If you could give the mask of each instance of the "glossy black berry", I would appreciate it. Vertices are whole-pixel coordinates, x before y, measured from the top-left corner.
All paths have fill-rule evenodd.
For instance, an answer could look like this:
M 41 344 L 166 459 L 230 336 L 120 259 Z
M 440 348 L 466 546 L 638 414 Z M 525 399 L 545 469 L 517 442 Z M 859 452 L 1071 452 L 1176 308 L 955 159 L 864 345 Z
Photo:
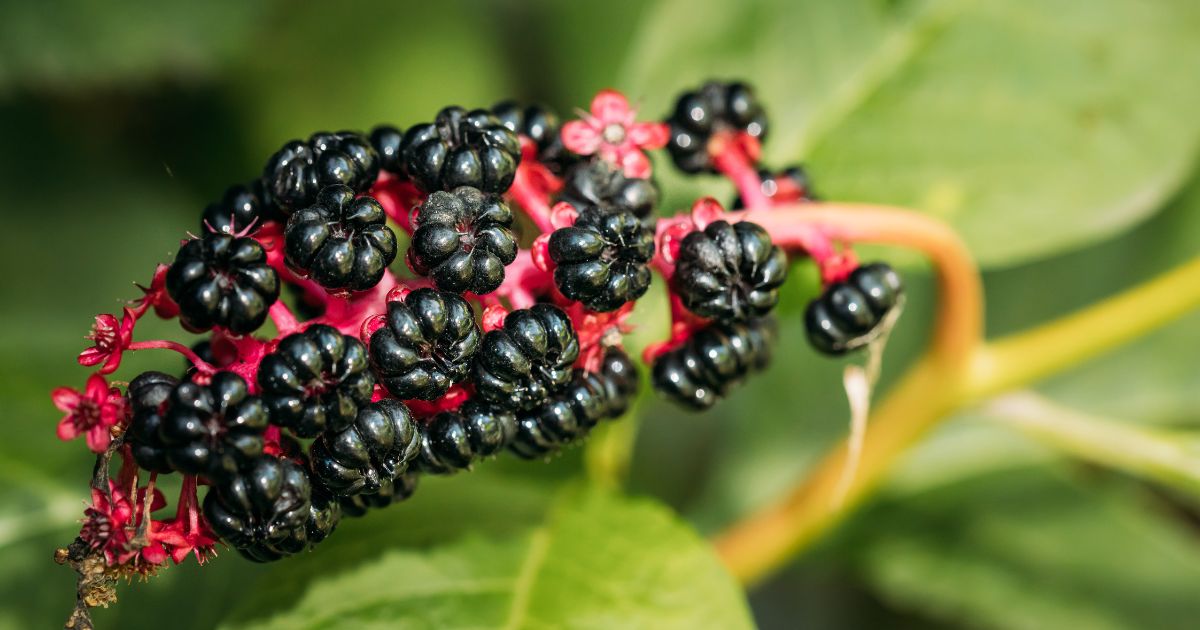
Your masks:
M 335 133 L 321 132 L 314 134 L 306 141 L 294 140 L 287 143 L 271 157 L 264 169 L 262 180 L 264 188 L 285 213 L 312 205 L 323 188 L 333 185 L 344 185 L 356 192 L 364 192 L 374 183 L 379 171 L 379 158 L 369 140 L 357 132 L 344 131 Z
M 210 488 L 203 505 L 205 515 L 214 532 L 248 559 L 260 562 L 276 560 L 295 552 L 307 540 L 312 492 L 308 474 L 301 466 L 289 460 L 263 455 L 250 462 L 237 474 L 218 481 Z
M 321 542 L 333 533 L 340 521 L 343 511 L 339 499 L 329 491 L 319 484 L 313 484 L 311 498 L 309 514 L 306 520 L 305 531 L 306 535 L 303 540 L 293 540 L 300 543 L 297 547 L 294 543 L 291 552 L 296 553 Z
M 723 131 L 742 132 L 761 140 L 765 137 L 767 129 L 767 118 L 751 87 L 742 83 L 709 82 L 696 91 L 688 92 L 680 96 L 668 121 L 671 135 L 667 147 L 678 169 L 691 174 L 714 170 L 707 148 L 708 142 L 715 133 Z
M 405 470 L 420 449 L 420 437 L 415 423 L 407 407 L 398 400 L 385 399 L 363 406 L 354 422 L 341 431 L 326 431 L 312 445 L 310 451 L 310 466 L 315 476 L 327 488 L 339 497 L 378 492 L 387 483 Z
M 401 301 L 388 302 L 385 325 L 372 334 L 369 344 L 370 362 L 379 380 L 392 395 L 401 399 L 433 400 L 445 394 L 451 385 L 468 377 L 471 360 L 481 344 L 481 333 L 470 305 L 458 295 L 425 288 L 412 291 Z
M 369 196 L 356 197 L 349 187 L 337 185 L 322 190 L 314 205 L 292 213 L 285 230 L 285 251 L 287 264 L 302 275 L 309 276 L 327 290 L 361 291 L 374 287 L 395 258 L 397 247 L 395 234 L 386 224 L 386 215 L 381 205 Z
M 581 212 L 590 207 L 597 207 L 609 212 L 629 212 L 642 219 L 649 217 L 658 203 L 659 190 L 652 180 L 626 177 L 620 169 L 603 160 L 579 163 L 569 170 L 564 177 L 564 186 L 560 194 L 560 200 L 569 203 Z
M 169 295 L 179 306 L 181 323 L 190 330 L 198 332 L 220 326 L 237 335 L 253 332 L 265 322 L 269 308 L 279 296 L 280 284 L 277 272 L 267 264 L 266 252 L 258 242 L 250 238 L 209 232 L 182 245 L 167 273 L 166 284 Z
M 636 365 L 624 350 L 617 348 L 611 348 L 606 351 L 601 363 L 600 375 L 604 377 L 606 396 L 608 400 L 610 417 L 618 417 L 624 414 L 628 409 L 632 398 L 637 394 L 640 384 L 638 369 Z
M 474 360 L 474 377 L 476 392 L 480 399 L 501 408 L 516 410 L 529 410 L 563 389 L 570 382 L 572 365 L 578 357 L 580 349 L 577 336 L 568 316 L 558 307 L 548 304 L 537 304 L 532 307 L 511 312 L 506 317 L 502 328 L 488 332 Z
M 340 431 L 354 421 L 360 408 L 371 401 L 374 379 L 370 370 L 366 348 L 358 339 L 343 334 L 328 325 L 318 324 L 283 338 L 275 350 L 262 358 L 257 377 L 258 384 L 270 414 L 271 422 L 289 430 L 297 436 L 307 438 L 315 437 L 326 429 Z
M 516 134 L 487 110 L 478 109 L 469 112 L 460 107 L 447 107 L 438 113 L 434 122 L 421 124 L 410 128 L 405 134 L 401 148 L 406 173 L 413 182 L 424 191 L 451 190 L 460 186 L 470 186 L 489 193 L 503 193 L 511 186 L 520 158 L 520 145 Z
M 247 383 L 239 376 L 231 372 L 216 372 L 207 386 L 185 381 L 174 388 L 166 402 L 158 432 L 170 468 L 186 474 L 196 474 L 216 477 L 234 474 L 239 467 L 263 453 L 264 434 L 268 424 L 267 408 L 259 397 L 251 395 Z
M 167 458 L 166 448 L 160 435 L 166 404 L 172 392 L 180 381 L 175 377 L 158 371 L 148 371 L 137 376 L 130 382 L 127 392 L 127 397 L 131 414 L 131 421 L 125 436 L 126 443 L 130 445 L 134 459 L 141 468 L 154 472 L 167 473 L 173 470 Z
M 786 279 L 788 268 L 786 253 L 772 243 L 769 233 L 756 224 L 744 221 L 734 224 L 717 220 L 703 230 L 689 234 L 681 241 L 673 282 L 685 306 L 697 315 L 724 320 L 743 320 L 764 315 L 773 309 L 779 298 L 778 289 Z
M 568 167 L 580 161 L 579 157 L 566 150 L 561 141 L 559 116 L 544 106 L 534 104 L 523 107 L 514 101 L 506 101 L 494 105 L 491 110 L 498 120 L 511 130 L 532 140 L 537 148 L 537 160 L 555 173 L 560 174 Z
M 560 291 L 567 297 L 581 302 L 590 309 L 603 312 L 615 310 L 627 302 L 640 298 L 649 288 L 652 276 L 647 264 L 655 252 L 654 233 L 632 214 L 627 212 L 610 213 L 594 207 L 583 211 L 573 226 L 561 228 L 552 233 L 548 245 L 549 255 L 556 265 L 554 279 Z
M 411 469 L 382 484 L 378 492 L 371 494 L 360 494 L 348 497 L 341 497 L 340 502 L 343 514 L 352 517 L 359 517 L 364 515 L 371 509 L 384 508 L 410 498 L 415 491 L 419 480 L 419 475 Z
M 793 166 L 781 171 L 774 173 L 767 170 L 759 170 L 758 174 L 761 181 L 761 192 L 771 203 L 784 203 L 802 201 L 816 201 L 819 197 L 813 192 L 810 178 L 802 166 Z M 741 196 L 737 195 L 730 206 L 734 209 L 743 209 L 745 205 Z
M 228 188 L 220 200 L 207 206 L 202 216 L 200 227 L 202 231 L 214 231 L 232 234 L 260 226 L 266 221 L 280 218 L 279 210 L 271 202 L 263 189 L 260 179 L 246 185 L 235 185 Z
M 421 429 L 421 451 L 417 460 L 421 470 L 428 473 L 445 474 L 469 468 L 473 462 L 495 454 L 504 448 L 512 439 L 515 432 L 516 419 L 512 412 L 500 410 L 476 401 L 467 401 L 458 410 L 441 412 L 426 421 Z
M 601 375 L 580 370 L 575 372 L 573 379 L 564 390 L 534 410 L 520 415 L 517 421 L 517 430 L 509 449 L 519 456 L 528 459 L 543 458 L 557 451 L 566 445 L 587 435 L 600 420 L 610 416 L 611 410 L 607 395 L 605 380 Z
M 822 295 L 810 303 L 805 314 L 806 331 L 811 344 L 823 354 L 838 356 L 863 347 L 879 335 L 879 325 L 900 300 L 904 291 L 900 276 L 887 264 L 878 262 L 857 268 L 845 281 L 831 284 Z
M 437 191 L 430 194 L 415 217 L 416 228 L 407 257 L 411 267 L 418 274 L 431 277 L 438 288 L 446 291 L 484 294 L 496 290 L 505 278 L 505 266 L 515 261 L 518 246 L 510 228 L 513 222 L 512 212 L 498 195 L 486 194 L 472 187 L 465 186 L 449 191 Z
M 403 132 L 395 127 L 388 125 L 379 125 L 372 130 L 368 138 L 378 157 L 380 169 L 399 175 L 403 174 L 403 163 L 401 155 L 401 146 L 403 139 Z
M 774 335 L 774 323 L 769 320 L 755 320 L 742 323 L 714 323 L 696 332 L 682 345 L 658 357 L 653 366 L 652 379 L 655 389 L 681 405 L 696 410 L 707 409 L 725 396 L 751 372 L 761 370 L 769 362 Z

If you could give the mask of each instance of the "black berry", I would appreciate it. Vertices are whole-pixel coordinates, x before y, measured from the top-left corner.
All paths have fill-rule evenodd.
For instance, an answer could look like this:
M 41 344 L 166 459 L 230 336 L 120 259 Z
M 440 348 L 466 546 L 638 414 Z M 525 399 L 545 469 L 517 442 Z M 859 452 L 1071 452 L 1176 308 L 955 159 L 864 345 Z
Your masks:
M 260 179 L 246 185 L 235 185 L 227 188 L 220 201 L 208 205 L 203 213 L 200 226 L 202 231 L 210 230 L 231 234 L 241 232 L 249 228 L 261 226 L 265 221 L 279 218 L 279 211 L 271 202 L 263 189 Z
M 153 472 L 167 473 L 173 470 L 167 458 L 166 448 L 160 435 L 165 407 L 172 392 L 179 383 L 179 379 L 164 373 L 155 371 L 148 371 L 137 376 L 130 382 L 127 393 L 131 414 L 131 421 L 125 436 L 126 443 L 130 445 L 134 459 L 140 467 Z
M 369 140 L 357 132 L 344 131 L 336 133 L 320 132 L 314 134 L 306 141 L 294 140 L 287 143 L 271 157 L 264 169 L 262 185 L 285 213 L 312 205 L 323 188 L 333 185 L 346 185 L 355 192 L 364 192 L 375 182 L 379 169 L 379 158 Z
M 301 466 L 289 460 L 263 455 L 250 462 L 237 474 L 218 481 L 212 486 L 204 500 L 204 512 L 215 533 L 249 559 L 260 562 L 276 560 L 295 552 L 307 540 L 312 492 L 309 477 Z
M 292 213 L 285 230 L 285 252 L 288 265 L 302 274 L 309 276 L 327 290 L 342 290 L 361 291 L 374 287 L 395 258 L 397 249 L 395 233 L 386 224 L 386 215 L 381 205 L 369 196 L 356 197 L 349 187 L 337 185 L 322 190 L 313 206 Z
M 560 175 L 566 168 L 579 161 L 578 157 L 566 150 L 561 141 L 559 117 L 551 110 L 540 105 L 532 104 L 524 107 L 513 101 L 506 101 L 494 105 L 491 111 L 501 123 L 514 132 L 530 138 L 537 148 L 537 160 L 555 173 Z
M 504 409 L 529 410 L 563 389 L 570 382 L 572 365 L 578 357 L 580 348 L 576 334 L 568 316 L 558 307 L 548 304 L 539 304 L 507 314 L 503 328 L 491 331 L 484 336 L 483 343 L 474 360 L 474 378 L 477 395 L 484 401 Z
M 810 178 L 802 166 L 793 166 L 776 173 L 765 170 L 758 170 L 762 194 L 770 201 L 774 203 L 782 203 L 802 201 L 816 201 L 819 197 L 813 192 Z M 743 209 L 745 205 L 741 196 L 737 195 L 730 206 L 734 209 Z
M 250 395 L 248 384 L 239 376 L 231 372 L 216 372 L 207 386 L 185 381 L 175 387 L 167 400 L 158 432 L 170 468 L 186 474 L 197 474 L 216 477 L 234 474 L 241 465 L 260 455 L 264 445 L 263 434 L 268 424 L 267 409 L 259 397 Z
M 419 476 L 416 472 L 409 470 L 381 484 L 380 490 L 372 494 L 360 494 L 340 499 L 342 511 L 345 515 L 356 517 L 364 516 L 371 508 L 383 508 L 410 498 L 415 491 L 418 484 Z
M 333 533 L 340 521 L 343 510 L 338 498 L 319 484 L 313 484 L 311 495 L 310 509 L 305 527 L 306 537 L 296 537 L 292 540 L 301 544 L 288 550 L 292 553 L 296 553 L 321 542 Z
M 369 137 L 370 142 L 378 157 L 380 169 L 399 175 L 403 174 L 403 163 L 401 155 L 401 146 L 403 139 L 403 134 L 398 128 L 388 125 L 379 125 L 372 130 Z
M 622 415 L 628 410 L 632 397 L 636 395 L 640 384 L 637 366 L 623 350 L 615 347 L 607 349 L 603 358 L 600 373 L 604 377 L 606 393 L 609 405 L 609 416 L 618 417 Z
M 370 361 L 380 381 L 392 396 L 402 399 L 433 400 L 445 394 L 451 385 L 467 377 L 471 359 L 480 346 L 481 334 L 470 305 L 456 294 L 428 289 L 416 289 L 402 300 L 387 303 L 386 324 L 371 335 L 369 345 Z
M 766 115 L 750 86 L 740 83 L 709 82 L 696 91 L 684 93 L 678 100 L 674 111 L 667 121 L 670 126 L 671 135 L 667 147 L 675 163 L 679 169 L 689 173 L 697 173 L 714 170 L 708 151 L 708 143 L 713 134 L 724 131 L 745 133 L 760 140 L 764 138 L 767 130 Z
M 369 368 L 366 348 L 358 339 L 343 334 L 328 325 L 318 324 L 283 338 L 273 352 L 263 357 L 257 375 L 258 384 L 270 414 L 271 422 L 289 430 L 299 437 L 312 438 L 326 430 L 340 431 L 354 421 L 360 408 L 371 401 L 374 380 Z
M 421 452 L 417 460 L 422 471 L 437 474 L 446 474 L 469 468 L 473 462 L 499 452 L 511 441 L 515 432 L 516 419 L 512 412 L 500 410 L 483 403 L 468 400 L 459 410 L 441 412 L 426 421 L 421 430 Z
M 518 246 L 510 229 L 513 222 L 512 212 L 497 194 L 485 194 L 473 187 L 463 186 L 450 191 L 435 191 L 426 199 L 415 218 L 417 228 L 413 234 L 408 256 L 409 264 L 416 273 L 431 277 L 438 288 L 446 291 L 484 294 L 496 290 L 505 278 L 505 266 L 515 261 Z
M 658 187 L 650 179 L 630 178 L 625 176 L 620 168 L 601 160 L 579 163 L 569 170 L 564 177 L 564 186 L 560 194 L 560 200 L 568 202 L 581 212 L 590 207 L 597 207 L 609 212 L 630 212 L 642 220 L 650 216 L 659 199 Z
M 166 284 L 169 295 L 179 305 L 181 322 L 188 329 L 197 332 L 219 326 L 239 335 L 253 332 L 265 322 L 269 308 L 279 296 L 280 286 L 278 275 L 267 263 L 266 252 L 258 242 L 250 238 L 209 232 L 182 245 L 167 273 Z
M 377 492 L 389 481 L 405 470 L 420 448 L 420 437 L 414 421 L 407 407 L 399 401 L 384 399 L 362 407 L 353 423 L 341 431 L 326 431 L 311 445 L 310 454 L 313 473 L 330 491 L 341 497 L 364 493 L 369 494 Z
M 583 211 L 573 226 L 561 228 L 552 233 L 548 245 L 549 255 L 556 264 L 554 279 L 560 291 L 567 297 L 581 302 L 590 309 L 603 312 L 615 310 L 627 302 L 640 298 L 649 288 L 652 276 L 647 264 L 655 252 L 654 233 L 630 212 L 609 213 L 593 207 Z
M 838 356 L 863 347 L 878 335 L 878 326 L 901 299 L 903 286 L 899 275 L 885 263 L 878 262 L 857 268 L 845 281 L 831 284 L 822 295 L 810 303 L 805 314 L 806 331 L 811 344 L 823 354 Z
M 658 357 L 653 366 L 652 379 L 655 389 L 681 405 L 698 410 L 709 408 L 743 381 L 749 373 L 763 369 L 769 362 L 774 335 L 774 323 L 768 320 L 756 320 L 742 323 L 714 323 L 696 332 L 682 345 Z
M 518 418 L 516 434 L 509 449 L 519 456 L 528 459 L 542 458 L 583 437 L 603 418 L 609 417 L 610 411 L 605 378 L 601 375 L 580 370 L 575 373 L 574 377 L 563 392 L 553 397 L 534 411 L 523 414 Z
M 511 186 L 520 158 L 520 145 L 516 134 L 487 110 L 477 109 L 469 112 L 460 107 L 447 107 L 438 113 L 433 123 L 424 123 L 410 128 L 405 134 L 401 149 L 407 174 L 416 185 L 427 192 L 438 190 L 451 190 L 460 186 L 469 186 L 491 193 L 503 193 Z
M 781 249 L 773 244 L 769 234 L 757 224 L 743 221 L 732 225 L 725 221 L 715 221 L 703 230 L 691 233 L 681 242 L 673 281 L 680 297 L 687 308 L 699 316 L 724 320 L 742 320 L 767 314 L 778 303 L 778 289 L 786 279 L 788 270 L 787 257 Z

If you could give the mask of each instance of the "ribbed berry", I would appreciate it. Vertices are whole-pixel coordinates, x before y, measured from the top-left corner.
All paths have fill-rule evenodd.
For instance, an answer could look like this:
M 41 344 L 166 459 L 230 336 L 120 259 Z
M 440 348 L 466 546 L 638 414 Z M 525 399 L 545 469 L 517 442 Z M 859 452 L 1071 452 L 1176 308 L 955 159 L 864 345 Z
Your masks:
M 484 294 L 496 290 L 505 278 L 505 266 L 515 261 L 518 246 L 510 228 L 513 222 L 512 212 L 498 195 L 486 194 L 472 187 L 464 186 L 450 191 L 434 191 L 421 206 L 414 220 L 417 228 L 413 234 L 408 255 L 409 264 L 416 273 L 431 277 L 438 288 L 446 291 Z
M 297 549 L 293 544 L 294 553 L 298 552 L 321 542 L 333 533 L 340 521 L 343 511 L 339 499 L 319 484 L 313 484 L 311 495 L 310 509 L 305 528 L 306 535 L 302 541 L 295 541 L 302 543 Z
M 606 394 L 609 405 L 609 416 L 618 417 L 622 415 L 628 410 L 631 400 L 637 393 L 640 386 L 640 381 L 637 366 L 623 350 L 618 348 L 609 348 L 603 357 L 600 373 L 605 379 Z
M 753 91 L 749 86 L 739 83 L 708 82 L 696 91 L 684 93 L 678 100 L 674 111 L 668 120 L 671 135 L 667 147 L 678 168 L 691 174 L 714 170 L 708 151 L 708 143 L 713 134 L 722 131 L 743 132 L 760 140 L 764 138 L 767 130 L 766 116 Z
M 311 484 L 307 473 L 301 466 L 289 460 L 263 455 L 250 462 L 237 474 L 218 481 L 212 486 L 204 500 L 204 512 L 215 533 L 249 559 L 260 562 L 272 561 L 293 553 L 308 536 L 307 528 L 311 512 Z
M 775 173 L 762 169 L 757 172 L 761 181 L 760 189 L 763 195 L 770 201 L 774 203 L 783 203 L 801 201 L 815 201 L 819 199 L 812 189 L 811 181 L 804 168 L 796 165 Z M 743 209 L 745 205 L 743 200 L 739 193 L 734 199 L 731 205 L 732 209 Z
M 504 101 L 493 106 L 491 110 L 501 123 L 511 130 L 532 140 L 538 149 L 537 160 L 556 174 L 561 174 L 566 168 L 579 161 L 579 157 L 566 150 L 561 141 L 559 116 L 544 106 L 533 104 L 524 107 L 513 101 Z
M 327 290 L 363 291 L 377 285 L 387 268 L 395 259 L 397 248 L 395 233 L 386 224 L 386 215 L 381 205 L 369 196 L 355 197 L 353 189 L 338 184 L 321 190 L 314 205 L 292 213 L 285 230 L 285 252 L 288 265 L 303 275 L 307 275 Z
M 307 141 L 293 140 L 287 143 L 271 157 L 264 169 L 262 185 L 285 213 L 312 205 L 323 188 L 333 185 L 346 185 L 356 192 L 364 192 L 375 182 L 379 169 L 379 158 L 369 140 L 357 132 L 343 131 L 334 133 L 320 132 L 313 134 Z
M 437 190 L 451 190 L 460 186 L 469 186 L 491 193 L 503 193 L 511 186 L 520 158 L 520 145 L 516 134 L 486 110 L 478 109 L 469 112 L 460 107 L 447 107 L 440 111 L 433 122 L 412 126 L 405 134 L 401 149 L 407 175 L 420 189 L 430 192 Z
M 571 368 L 578 356 L 580 349 L 577 336 L 568 316 L 558 307 L 548 304 L 537 304 L 530 308 L 514 311 L 507 315 L 502 328 L 488 332 L 474 360 L 474 377 L 476 392 L 480 399 L 504 409 L 525 410 L 533 408 L 564 388 L 571 380 Z
M 502 450 L 511 440 L 515 432 L 516 419 L 513 414 L 476 401 L 467 401 L 458 410 L 441 412 L 426 421 L 421 428 L 421 451 L 417 459 L 420 469 L 425 473 L 446 474 L 469 468 L 472 463 Z
M 552 233 L 548 245 L 549 255 L 556 264 L 554 279 L 560 291 L 568 298 L 579 301 L 592 310 L 604 312 L 615 310 L 627 302 L 640 298 L 649 288 L 652 276 L 647 264 L 655 252 L 654 233 L 630 212 L 609 213 L 593 207 L 583 211 L 573 226 L 561 228 Z
M 218 477 L 235 473 L 240 466 L 260 455 L 264 446 L 263 434 L 268 424 L 267 410 L 261 399 L 250 394 L 248 384 L 239 376 L 231 372 L 216 372 L 207 386 L 185 381 L 173 389 L 164 407 L 158 434 L 170 467 L 183 473 Z
M 389 481 L 405 470 L 420 448 L 420 437 L 414 421 L 407 407 L 399 401 L 384 399 L 362 407 L 354 423 L 340 431 L 326 431 L 311 445 L 310 454 L 312 471 L 325 487 L 340 497 L 378 492 Z
M 403 139 L 403 132 L 397 128 L 390 125 L 378 125 L 370 132 L 369 140 L 377 155 L 380 168 L 393 174 L 402 175 L 404 169 L 401 153 L 401 147 Z
M 256 180 L 247 185 L 235 185 L 228 188 L 219 201 L 208 205 L 202 215 L 200 227 L 203 232 L 211 230 L 231 234 L 241 232 L 249 228 L 261 226 L 265 221 L 280 218 L 279 210 L 271 203 L 263 188 L 260 180 Z
M 810 303 L 805 314 L 806 331 L 811 344 L 823 354 L 838 356 L 863 347 L 878 335 L 878 326 L 899 301 L 903 293 L 902 281 L 897 273 L 885 263 L 878 262 L 856 268 L 844 282 L 835 283 L 827 288 L 821 296 Z
M 141 468 L 154 472 L 167 473 L 172 471 L 160 433 L 166 404 L 179 381 L 176 377 L 158 371 L 148 371 L 137 376 L 131 381 L 127 390 L 127 394 L 131 416 L 130 424 L 125 436 L 126 443 L 130 445 L 135 460 Z
M 480 346 L 481 333 L 470 305 L 462 298 L 452 293 L 423 288 L 412 291 L 401 301 L 388 302 L 385 325 L 372 334 L 368 345 L 371 364 L 379 380 L 392 395 L 401 399 L 433 400 L 445 394 L 451 385 L 467 378 L 471 360 Z
M 679 296 L 688 309 L 700 316 L 725 320 L 743 320 L 764 315 L 773 309 L 779 298 L 778 288 L 787 280 L 788 264 L 786 254 L 772 243 L 770 235 L 759 225 L 744 221 L 732 225 L 725 221 L 715 221 L 702 230 L 689 234 L 681 241 L 673 282 Z
M 579 163 L 570 169 L 564 177 L 564 185 L 559 198 L 575 207 L 580 212 L 590 207 L 598 207 L 609 212 L 629 212 L 643 220 L 651 215 L 659 199 L 659 190 L 652 180 L 626 177 L 620 168 L 602 160 Z
M 610 416 L 610 404 L 607 396 L 606 379 L 601 375 L 579 370 L 563 392 L 554 396 L 535 410 L 520 415 L 517 421 L 517 431 L 510 448 L 518 456 L 529 459 L 542 458 L 583 437 L 602 419 Z
M 190 330 L 198 332 L 219 326 L 239 335 L 253 332 L 265 322 L 269 308 L 279 296 L 280 284 L 277 272 L 267 264 L 266 252 L 258 242 L 249 238 L 209 232 L 182 245 L 167 273 L 166 284 L 169 295 L 179 306 L 181 323 Z
M 681 405 L 698 410 L 709 408 L 743 381 L 750 372 L 761 370 L 769 362 L 774 335 L 774 323 L 769 320 L 756 320 L 742 323 L 714 323 L 696 332 L 682 345 L 658 357 L 653 366 L 652 379 L 655 389 Z
M 420 477 L 416 472 L 409 470 L 382 484 L 378 492 L 371 494 L 360 494 L 339 499 L 344 516 L 359 517 L 364 515 L 371 509 L 384 508 L 410 498 L 415 491 Z
M 283 338 L 275 350 L 263 357 L 257 375 L 258 384 L 270 414 L 271 422 L 289 430 L 297 436 L 307 438 L 315 437 L 326 429 L 340 431 L 354 421 L 360 408 L 371 401 L 374 379 L 370 370 L 366 348 L 358 339 L 343 334 L 328 325 L 318 324 Z

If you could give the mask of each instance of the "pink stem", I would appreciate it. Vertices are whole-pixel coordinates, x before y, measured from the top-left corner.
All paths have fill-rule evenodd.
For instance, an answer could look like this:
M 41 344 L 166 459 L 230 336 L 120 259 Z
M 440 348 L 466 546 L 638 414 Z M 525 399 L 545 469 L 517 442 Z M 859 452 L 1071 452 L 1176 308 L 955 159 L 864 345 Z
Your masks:
M 548 196 L 536 188 L 531 180 L 529 168 L 523 163 L 518 168 L 513 184 L 509 190 L 509 194 L 530 218 L 541 232 L 550 233 L 555 230 L 550 218 L 552 212 Z
M 285 336 L 295 331 L 299 326 L 299 322 L 283 300 L 276 300 L 270 307 L 268 313 L 279 332 L 279 336 Z
M 132 351 L 151 349 L 163 349 L 172 350 L 181 354 L 200 372 L 206 374 L 216 373 L 217 369 L 209 363 L 200 358 L 196 353 L 186 346 L 177 342 L 166 340 L 152 340 L 131 343 L 126 349 Z
M 762 192 L 762 181 L 753 163 L 739 142 L 731 140 L 719 144 L 720 148 L 712 156 L 713 165 L 722 174 L 729 178 L 736 187 L 746 208 L 753 210 L 765 209 L 770 207 L 770 202 L 767 196 Z

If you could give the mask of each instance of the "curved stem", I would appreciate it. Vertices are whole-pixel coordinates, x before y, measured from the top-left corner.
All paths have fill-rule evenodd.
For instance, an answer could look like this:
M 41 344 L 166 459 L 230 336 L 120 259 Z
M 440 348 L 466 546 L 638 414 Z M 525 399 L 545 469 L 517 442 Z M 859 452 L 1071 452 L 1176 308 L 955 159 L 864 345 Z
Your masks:
M 285 336 L 295 331 L 299 326 L 298 320 L 283 300 L 277 300 L 269 307 L 268 314 L 275 326 L 280 336 Z
M 166 340 L 154 340 L 150 341 L 134 342 L 129 345 L 127 349 L 132 351 L 150 349 L 165 349 L 172 350 L 181 354 L 192 363 L 195 368 L 202 373 L 211 374 L 217 372 L 216 368 L 201 358 L 190 348 L 177 342 Z
M 745 207 L 752 210 L 760 210 L 770 207 L 770 201 L 762 190 L 762 181 L 758 174 L 753 162 L 737 142 L 730 141 L 722 143 L 722 149 L 712 156 L 712 162 L 717 171 L 728 178 L 737 189 Z

